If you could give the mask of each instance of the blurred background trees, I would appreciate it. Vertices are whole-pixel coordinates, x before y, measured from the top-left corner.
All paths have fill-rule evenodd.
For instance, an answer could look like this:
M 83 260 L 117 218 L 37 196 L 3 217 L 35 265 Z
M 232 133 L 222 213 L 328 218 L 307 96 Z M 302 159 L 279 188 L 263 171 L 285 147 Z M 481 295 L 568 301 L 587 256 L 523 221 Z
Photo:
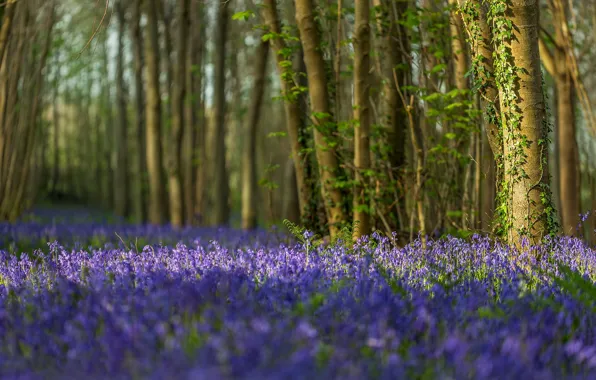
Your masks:
M 102 2 L 79 0 L 8 0 L 0 4 L 0 219 L 13 221 L 38 202 L 75 202 L 107 210 L 132 222 L 183 225 L 226 225 L 248 229 L 276 224 L 286 218 L 324 236 L 355 225 L 354 237 L 378 231 L 406 242 L 422 233 L 435 237 L 447 234 L 468 236 L 475 231 L 509 237 L 513 230 L 538 238 L 551 230 L 596 242 L 596 139 L 596 120 L 591 109 L 596 83 L 593 69 L 596 5 L 589 0 L 525 2 L 523 15 L 497 13 L 499 4 L 517 7 L 520 1 L 486 0 L 231 0 L 226 2 L 195 0 L 113 0 Z M 512 40 L 500 23 L 536 25 Z M 525 68 L 504 74 L 509 66 Z

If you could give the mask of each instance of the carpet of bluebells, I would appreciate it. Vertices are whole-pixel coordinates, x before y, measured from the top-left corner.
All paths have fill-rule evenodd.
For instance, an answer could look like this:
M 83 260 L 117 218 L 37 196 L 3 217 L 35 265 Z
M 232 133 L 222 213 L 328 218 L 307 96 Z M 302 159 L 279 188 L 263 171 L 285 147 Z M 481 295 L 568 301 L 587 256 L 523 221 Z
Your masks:
M 540 247 L 527 247 L 519 252 L 477 235 L 466 241 L 450 238 L 429 242 L 424 250 L 419 242 L 398 249 L 386 238 L 376 235 L 361 240 L 355 245 L 342 244 L 314 246 L 308 233 L 296 240 L 274 231 L 249 233 L 218 229 L 188 229 L 180 231 L 145 226 L 103 225 L 93 222 L 50 222 L 40 220 L 0 225 L 2 244 L 0 254 L 0 377 L 30 379 L 74 378 L 221 379 L 580 379 L 596 377 L 596 252 L 577 239 L 555 239 Z M 39 247 L 30 251 L 20 251 L 22 240 Z

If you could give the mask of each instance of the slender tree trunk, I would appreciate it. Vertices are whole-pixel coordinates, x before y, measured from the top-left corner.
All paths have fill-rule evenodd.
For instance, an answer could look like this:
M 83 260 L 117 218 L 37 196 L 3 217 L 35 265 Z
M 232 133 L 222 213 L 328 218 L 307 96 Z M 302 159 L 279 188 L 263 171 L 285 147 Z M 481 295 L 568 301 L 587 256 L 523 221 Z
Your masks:
M 475 42 L 477 47 L 473 50 L 479 63 L 478 73 L 479 79 L 483 84 L 480 89 L 481 106 L 484 111 L 483 158 L 483 163 L 485 176 L 483 180 L 483 196 L 481 216 L 483 231 L 493 227 L 498 233 L 502 233 L 503 215 L 497 212 L 498 220 L 493 223 L 495 212 L 495 200 L 497 193 L 502 191 L 503 179 L 503 143 L 499 128 L 498 118 L 500 114 L 499 92 L 495 81 L 494 70 L 494 51 L 492 43 L 492 35 L 488 20 L 488 5 L 480 0 L 476 0 L 470 5 L 476 8 L 477 19 L 469 20 L 470 24 L 477 23 L 481 39 Z
M 113 147 L 113 128 L 114 128 L 111 91 L 111 87 L 108 68 L 109 64 L 109 50 L 106 36 L 103 41 L 102 56 L 103 64 L 101 65 L 102 69 L 103 84 L 102 88 L 103 110 L 105 117 L 103 123 L 103 131 L 104 139 L 102 155 L 103 155 L 105 181 L 103 185 L 103 190 L 105 206 L 111 209 L 114 204 L 114 172 L 111 158 L 111 154 Z
M 242 166 L 242 228 L 247 230 L 256 228 L 257 224 L 257 187 L 256 164 L 256 144 L 257 130 L 261 113 L 261 107 L 264 93 L 269 49 L 269 43 L 266 41 L 262 41 L 257 49 L 254 70 L 254 76 L 253 93 L 248 116 L 248 120 L 244 142 Z
M 409 85 L 410 65 L 408 57 L 410 47 L 406 28 L 399 23 L 408 6 L 406 1 L 393 2 L 389 0 L 374 0 L 375 8 L 381 12 L 377 20 L 377 54 L 380 55 L 379 62 L 382 83 L 380 95 L 380 105 L 379 110 L 381 123 L 385 130 L 389 149 L 388 158 L 390 185 L 392 189 L 397 189 L 398 182 L 402 177 L 401 173 L 405 163 L 406 143 L 406 132 L 408 127 L 407 116 L 404 103 L 400 99 L 396 79 L 400 86 Z M 397 208 L 401 209 L 405 207 L 403 194 L 397 193 L 397 199 L 391 199 L 388 203 L 397 202 Z M 405 227 L 394 221 L 393 226 L 397 231 Z M 386 213 L 395 214 L 391 209 Z M 396 194 L 392 190 L 390 194 Z M 394 218 L 396 222 L 400 218 Z
M 330 234 L 332 238 L 338 235 L 342 223 L 347 220 L 342 206 L 343 197 L 341 191 L 336 185 L 339 163 L 333 147 L 329 145 L 325 138 L 330 138 L 333 121 L 330 108 L 324 59 L 320 50 L 320 38 L 313 15 L 314 4 L 312 0 L 296 0 L 296 17 L 302 44 L 308 79 L 312 116 L 315 127 L 315 146 L 320 175 L 322 195 L 324 199 Z
M 60 53 L 58 50 L 55 55 L 54 81 L 53 85 L 52 104 L 53 128 L 54 126 L 53 137 L 53 147 L 52 151 L 53 155 L 52 175 L 50 191 L 52 194 L 56 192 L 58 184 L 60 172 L 60 150 L 59 146 L 60 128 L 60 118 L 58 106 L 60 78 L 60 71 L 61 67 L 60 62 Z
M 295 223 L 300 223 L 300 212 L 298 190 L 294 165 L 294 161 L 291 158 L 286 162 L 284 188 L 283 218 Z
M 157 0 L 145 0 L 147 19 L 145 48 L 146 64 L 145 70 L 147 89 L 146 116 L 146 135 L 147 157 L 147 167 L 149 175 L 149 199 L 150 205 L 148 213 L 148 219 L 150 223 L 157 224 L 163 224 L 165 220 L 165 212 L 164 208 L 165 196 L 165 187 L 162 168 L 161 125 L 161 105 L 159 83 L 159 53 L 157 9 Z
M 289 137 L 296 178 L 298 189 L 301 220 L 304 220 L 308 208 L 311 203 L 313 196 L 311 188 L 308 183 L 307 172 L 308 161 L 303 152 L 304 147 L 301 138 L 304 133 L 304 129 L 301 108 L 302 94 L 296 93 L 291 90 L 293 86 L 293 79 L 291 75 L 292 68 L 285 65 L 286 57 L 282 54 L 287 47 L 283 38 L 279 37 L 275 37 L 270 40 L 271 47 L 277 62 L 277 66 L 281 81 L 281 92 L 285 98 L 284 105 L 286 117 L 286 125 Z M 281 27 L 275 0 L 265 0 L 262 10 L 264 19 L 269 31 L 277 36 L 281 33 Z
M 183 203 L 184 199 L 182 191 L 181 162 L 181 157 L 182 139 L 184 128 L 184 102 L 186 98 L 186 83 L 188 35 L 190 20 L 190 0 L 178 0 L 178 12 L 177 58 L 174 82 L 172 105 L 173 105 L 172 120 L 171 141 L 169 145 L 168 164 L 168 174 L 170 210 L 170 218 L 171 224 L 175 227 L 181 227 L 184 223 L 184 207 Z
M 134 157 L 134 177 L 132 206 L 134 218 L 138 222 L 143 222 L 146 218 L 146 212 L 145 208 L 146 204 L 145 193 L 146 152 L 144 139 L 145 135 L 145 97 L 143 81 L 144 60 L 143 51 L 143 43 L 142 32 L 140 23 L 142 14 L 142 0 L 134 0 L 133 9 L 131 35 L 131 39 L 133 46 L 135 97 L 135 109 L 136 121 L 133 135 L 136 147 L 136 153 Z
M 191 21 L 189 36 L 187 40 L 187 69 L 185 74 L 185 78 L 187 90 L 184 105 L 185 128 L 183 134 L 181 161 L 183 184 L 184 204 L 186 205 L 184 209 L 184 217 L 186 225 L 190 225 L 195 222 L 194 217 L 197 207 L 195 201 L 196 187 L 195 187 L 198 176 L 195 176 L 195 167 L 199 166 L 195 162 L 195 153 L 198 131 L 196 130 L 199 122 L 198 118 L 201 99 L 201 88 L 200 81 L 194 79 L 201 76 L 201 57 L 202 49 L 201 45 L 203 24 L 202 9 L 196 1 L 191 1 L 190 9 Z
M 215 73 L 214 103 L 215 113 L 215 129 L 213 135 L 213 168 L 212 172 L 214 177 L 211 200 L 214 202 L 212 213 L 212 224 L 218 226 L 227 224 L 229 220 L 229 187 L 227 170 L 226 166 L 225 135 L 226 98 L 225 94 L 226 80 L 226 49 L 228 37 L 228 12 L 230 1 L 219 4 L 217 25 Z
M 512 55 L 507 64 L 518 68 L 513 93 L 501 86 L 500 91 L 503 131 L 504 163 L 505 178 L 508 196 L 507 205 L 508 243 L 519 245 L 522 237 L 528 238 L 531 243 L 538 243 L 550 230 L 547 206 L 550 202 L 550 191 L 548 187 L 550 180 L 547 155 L 548 146 L 544 142 L 546 138 L 543 123 L 545 107 L 542 89 L 542 77 L 538 44 L 539 20 L 539 0 L 512 0 L 506 13 L 507 20 L 512 24 L 513 36 L 498 50 L 510 49 Z
M 116 84 L 118 111 L 118 121 L 114 133 L 114 143 L 115 149 L 113 162 L 115 174 L 114 181 L 114 210 L 117 216 L 128 216 L 129 212 L 128 197 L 129 186 L 127 144 L 127 129 L 128 125 L 127 108 L 127 90 L 124 77 L 124 49 L 125 27 L 126 22 L 124 5 L 121 0 L 116 3 L 116 14 L 118 21 L 118 48 L 116 78 Z
M 370 5 L 368 0 L 361 0 L 356 3 L 355 16 L 354 55 L 354 93 L 355 97 L 354 114 L 355 123 L 354 138 L 354 160 L 356 184 L 354 198 L 354 223 L 358 223 L 354 231 L 354 239 L 371 233 L 370 202 L 366 193 L 370 186 L 367 180 L 366 171 L 370 169 L 371 162 L 370 143 L 370 109 L 369 105 L 370 89 L 370 27 L 369 23 L 370 11 Z
M 3 12 L 2 17 L 0 17 L 0 67 L 1 69 L 4 56 L 9 39 L 12 27 L 12 20 L 13 20 L 16 8 L 16 0 L 7 0 L 6 4 L 3 5 Z
M 573 79 L 569 65 L 565 47 L 567 43 L 563 29 L 567 24 L 567 5 L 561 1 L 554 1 L 553 13 L 555 30 L 554 75 L 556 91 L 557 123 L 556 129 L 558 148 L 558 173 L 561 217 L 563 233 L 567 235 L 577 236 L 579 232 L 578 228 L 580 221 L 580 190 L 579 151 L 576 136 L 575 107 L 575 101 Z
M 194 189 L 194 198 L 193 221 L 200 225 L 204 224 L 205 220 L 204 216 L 208 197 L 208 193 L 206 185 L 206 178 L 208 167 L 207 161 L 206 142 L 208 128 L 209 127 L 204 96 L 204 65 L 203 63 L 206 49 L 205 44 L 205 6 L 199 6 L 198 11 L 200 24 L 194 31 L 194 37 L 196 49 L 193 55 L 194 64 L 196 68 L 193 72 L 193 81 L 196 94 L 196 98 L 197 112 L 196 119 L 197 128 L 195 136 L 196 146 L 192 151 L 193 157 L 197 156 L 198 160 L 194 168 L 196 179 L 196 185 Z M 198 149 L 198 154 L 195 153 Z

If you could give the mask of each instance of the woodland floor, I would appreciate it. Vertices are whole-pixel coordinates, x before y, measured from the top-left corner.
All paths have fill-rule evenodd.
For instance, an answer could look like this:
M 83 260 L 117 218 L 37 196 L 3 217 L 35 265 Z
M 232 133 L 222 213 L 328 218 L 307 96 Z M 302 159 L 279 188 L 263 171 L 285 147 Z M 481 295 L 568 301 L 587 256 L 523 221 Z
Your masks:
M 588 378 L 596 375 L 596 252 L 575 239 L 559 239 L 521 254 L 479 235 L 467 240 L 448 238 L 430 242 L 424 252 L 418 241 L 403 248 L 393 248 L 388 240 L 374 235 L 353 246 L 348 244 L 314 247 L 309 239 L 291 237 L 280 230 L 245 232 L 230 229 L 194 228 L 174 231 L 169 228 L 122 224 L 99 212 L 67 207 L 39 209 L 15 224 L 0 225 L 0 378 L 87 378 L 292 379 L 367 378 L 468 379 Z

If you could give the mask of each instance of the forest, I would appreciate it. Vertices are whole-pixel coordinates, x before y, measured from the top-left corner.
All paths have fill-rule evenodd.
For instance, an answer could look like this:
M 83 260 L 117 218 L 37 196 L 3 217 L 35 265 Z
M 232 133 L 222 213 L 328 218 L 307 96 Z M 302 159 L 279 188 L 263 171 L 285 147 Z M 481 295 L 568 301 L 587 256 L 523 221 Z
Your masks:
M 559 379 L 596 377 L 596 119 L 591 101 L 596 101 L 596 77 L 591 60 L 596 58 L 596 2 L 589 0 L 0 0 L 0 378 L 50 378 L 329 379 Z

